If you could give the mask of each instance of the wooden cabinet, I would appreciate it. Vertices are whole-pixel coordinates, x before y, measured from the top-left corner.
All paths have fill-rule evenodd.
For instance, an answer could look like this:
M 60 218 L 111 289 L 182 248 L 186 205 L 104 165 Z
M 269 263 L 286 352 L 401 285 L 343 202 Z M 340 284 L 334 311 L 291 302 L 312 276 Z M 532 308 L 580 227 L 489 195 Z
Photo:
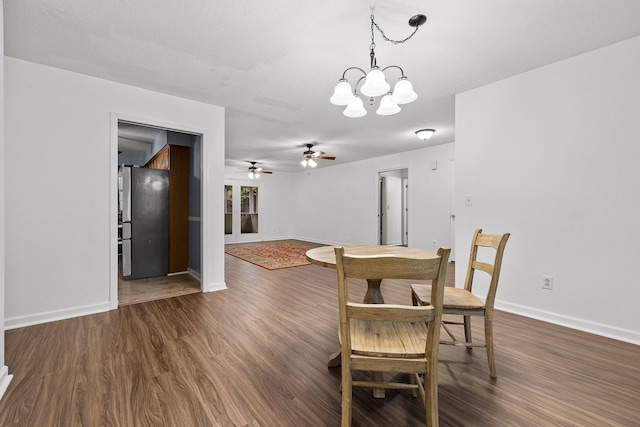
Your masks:
M 170 170 L 170 145 L 166 145 L 144 166 L 148 168 L 166 170 Z
M 169 170 L 169 273 L 186 272 L 189 266 L 189 189 L 190 167 L 190 148 L 185 146 L 171 145 L 166 145 L 144 166 L 149 168 Z

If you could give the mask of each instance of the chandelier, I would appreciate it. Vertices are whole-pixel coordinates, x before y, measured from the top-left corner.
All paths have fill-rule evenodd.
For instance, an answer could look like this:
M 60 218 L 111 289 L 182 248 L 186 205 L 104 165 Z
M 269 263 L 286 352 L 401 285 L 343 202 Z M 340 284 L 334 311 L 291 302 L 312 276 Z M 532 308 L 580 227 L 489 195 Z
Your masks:
M 364 79 L 364 83 L 360 88 L 360 93 L 369 99 L 370 106 L 374 104 L 375 98 L 383 95 L 376 113 L 380 115 L 392 115 L 401 111 L 400 105 L 415 101 L 418 96 L 414 91 L 412 85 L 404 74 L 403 69 L 396 65 L 391 65 L 381 69 L 377 66 L 375 52 L 374 28 L 380 32 L 384 40 L 396 44 L 403 43 L 410 39 L 417 31 L 420 26 L 425 23 L 428 18 L 424 15 L 415 15 L 409 19 L 409 25 L 415 29 L 409 36 L 402 40 L 390 40 L 374 21 L 374 15 L 371 14 L 370 70 L 368 73 L 358 67 L 350 67 L 345 70 L 335 89 L 330 101 L 334 105 L 347 106 L 343 112 L 345 116 L 354 118 L 366 116 L 367 112 L 358 93 L 358 87 Z M 401 75 L 396 83 L 392 92 L 390 91 L 391 87 L 387 81 L 384 72 L 390 69 L 398 69 Z M 353 89 L 346 78 L 346 73 L 352 70 L 362 74 L 356 82 Z

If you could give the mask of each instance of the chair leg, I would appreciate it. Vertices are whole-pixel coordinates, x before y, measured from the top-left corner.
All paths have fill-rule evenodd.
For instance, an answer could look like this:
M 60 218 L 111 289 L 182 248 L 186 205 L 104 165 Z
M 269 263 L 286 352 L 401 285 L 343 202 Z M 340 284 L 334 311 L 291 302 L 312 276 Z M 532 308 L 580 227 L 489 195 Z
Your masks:
M 439 426 L 438 401 L 438 394 L 437 373 L 432 370 L 431 372 L 427 372 L 424 376 L 424 403 L 426 414 L 425 413 L 426 425 L 428 427 L 435 427 Z
M 417 386 L 420 380 L 418 377 L 418 374 L 410 374 L 410 382 L 411 384 L 415 384 Z M 417 388 L 412 390 L 412 395 L 414 398 L 417 397 L 418 393 L 418 389 Z
M 349 367 L 343 364 L 341 386 L 342 395 L 341 412 L 342 417 L 341 420 L 341 427 L 350 427 L 351 425 L 352 411 L 351 407 L 352 391 L 352 380 L 351 373 Z
M 470 316 L 469 316 L 463 316 L 464 330 L 465 337 L 465 341 L 467 344 L 471 344 L 472 342 L 471 318 Z M 473 351 L 471 346 L 467 346 L 467 351 L 469 352 Z
M 485 313 L 485 323 L 484 327 L 485 333 L 485 342 L 490 373 L 491 378 L 497 378 L 495 363 L 493 343 L 493 323 L 492 314 Z

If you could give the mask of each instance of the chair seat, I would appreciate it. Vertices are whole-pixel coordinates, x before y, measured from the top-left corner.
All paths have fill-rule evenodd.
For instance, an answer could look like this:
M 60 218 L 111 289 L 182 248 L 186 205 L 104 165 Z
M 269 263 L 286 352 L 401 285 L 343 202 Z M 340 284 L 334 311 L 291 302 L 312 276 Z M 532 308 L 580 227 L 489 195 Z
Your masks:
M 427 323 L 419 322 L 415 323 L 399 322 L 370 321 L 354 319 L 350 319 L 350 327 L 353 353 L 364 356 L 406 358 L 424 358 L 427 333 Z
M 485 303 L 478 297 L 462 288 L 454 288 L 448 287 L 444 289 L 443 311 L 446 313 L 449 310 L 467 310 L 472 311 L 484 309 Z M 414 295 L 421 304 L 428 305 L 431 299 L 431 285 L 413 284 L 411 288 Z

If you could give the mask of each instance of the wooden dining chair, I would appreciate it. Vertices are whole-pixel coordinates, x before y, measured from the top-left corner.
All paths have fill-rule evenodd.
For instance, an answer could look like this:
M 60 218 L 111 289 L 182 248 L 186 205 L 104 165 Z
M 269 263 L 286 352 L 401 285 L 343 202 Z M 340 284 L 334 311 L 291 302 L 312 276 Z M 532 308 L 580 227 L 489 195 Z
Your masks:
M 363 256 L 345 254 L 344 248 L 338 246 L 335 250 L 338 279 L 342 380 L 342 427 L 350 426 L 352 410 L 352 386 L 371 387 L 375 389 L 411 389 L 415 396 L 417 390 L 424 403 L 426 416 L 426 426 L 431 427 L 438 426 L 438 388 L 437 379 L 439 339 L 442 316 L 442 302 L 446 271 L 450 249 L 439 249 L 437 257 L 422 259 L 375 255 Z M 350 278 L 365 279 L 393 279 L 432 280 L 433 291 L 429 306 L 354 303 L 348 301 L 348 282 Z M 411 383 L 384 381 L 382 372 L 408 373 L 411 377 Z M 353 371 L 371 371 L 379 374 L 371 381 L 353 381 Z
M 502 235 L 494 234 L 482 234 L 482 229 L 477 229 L 473 235 L 469 261 L 464 288 L 456 288 L 448 287 L 444 289 L 443 314 L 448 315 L 462 315 L 462 321 L 455 321 L 447 320 L 443 321 L 443 327 L 450 337 L 452 341 L 441 341 L 441 344 L 466 346 L 469 351 L 474 347 L 486 347 L 491 378 L 497 378 L 495 363 L 493 343 L 493 312 L 495 299 L 505 247 L 510 234 L 506 233 Z M 411 285 L 413 304 L 420 306 L 429 304 L 431 299 L 432 286 L 423 284 Z M 472 288 L 476 270 L 483 271 L 489 275 L 489 285 L 484 300 L 472 293 Z M 485 343 L 473 343 L 471 331 L 471 316 L 484 316 Z M 493 262 L 482 262 L 477 260 L 478 250 L 482 247 L 490 248 L 494 250 Z M 464 326 L 465 342 L 458 341 L 451 330 L 447 325 L 460 325 Z

